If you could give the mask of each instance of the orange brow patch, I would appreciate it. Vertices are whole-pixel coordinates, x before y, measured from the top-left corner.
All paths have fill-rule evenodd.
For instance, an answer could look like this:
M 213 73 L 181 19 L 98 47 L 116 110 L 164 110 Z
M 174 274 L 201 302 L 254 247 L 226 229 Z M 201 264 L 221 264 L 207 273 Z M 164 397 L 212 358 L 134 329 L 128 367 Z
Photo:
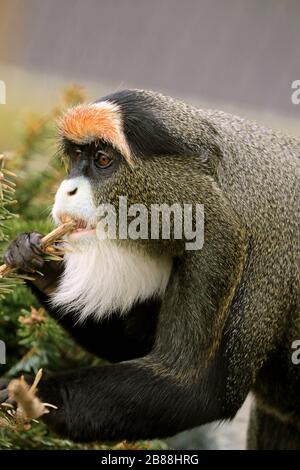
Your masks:
M 132 163 L 132 156 L 123 131 L 122 124 L 122 118 L 118 106 L 112 103 L 106 101 L 98 103 L 78 105 L 68 110 L 58 122 L 58 128 L 60 136 L 79 144 L 89 143 L 98 139 L 101 139 L 109 143 L 121 152 L 128 163 Z

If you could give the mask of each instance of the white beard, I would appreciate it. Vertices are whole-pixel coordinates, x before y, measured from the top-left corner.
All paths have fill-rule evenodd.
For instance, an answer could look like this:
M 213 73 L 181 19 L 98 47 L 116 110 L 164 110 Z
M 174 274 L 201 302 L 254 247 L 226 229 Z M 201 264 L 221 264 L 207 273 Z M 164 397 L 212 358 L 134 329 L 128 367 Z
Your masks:
M 163 296 L 168 283 L 172 267 L 172 259 L 165 257 L 155 258 L 130 248 L 122 247 L 112 240 L 100 240 L 96 239 L 83 246 L 74 245 L 72 251 L 65 254 L 65 269 L 57 289 L 52 296 L 52 304 L 63 308 L 65 312 L 73 312 L 78 316 L 78 320 L 82 321 L 91 315 L 98 320 L 116 311 L 125 313 L 138 301 L 144 301 L 149 298 Z

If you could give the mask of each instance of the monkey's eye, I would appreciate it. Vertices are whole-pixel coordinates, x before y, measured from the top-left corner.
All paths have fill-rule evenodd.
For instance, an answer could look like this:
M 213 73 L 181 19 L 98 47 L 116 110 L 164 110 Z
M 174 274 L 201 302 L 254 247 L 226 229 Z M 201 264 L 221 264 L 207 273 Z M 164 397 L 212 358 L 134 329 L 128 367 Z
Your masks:
M 77 161 L 81 158 L 82 154 L 82 150 L 78 148 L 76 149 L 75 150 L 75 157 Z
M 95 155 L 94 160 L 96 166 L 102 169 L 104 169 L 110 166 L 113 160 L 104 152 L 100 150 L 98 151 L 97 151 Z

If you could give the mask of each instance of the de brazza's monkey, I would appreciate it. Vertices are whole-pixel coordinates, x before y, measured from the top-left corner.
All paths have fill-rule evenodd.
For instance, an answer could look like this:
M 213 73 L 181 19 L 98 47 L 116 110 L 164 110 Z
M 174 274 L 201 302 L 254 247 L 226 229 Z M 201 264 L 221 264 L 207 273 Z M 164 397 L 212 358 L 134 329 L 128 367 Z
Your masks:
M 152 438 L 171 435 L 188 428 L 212 421 L 233 418 L 251 389 L 255 398 L 249 442 L 250 448 L 300 448 L 300 369 L 291 362 L 291 343 L 300 336 L 299 281 L 299 141 L 237 117 L 217 111 L 203 111 L 153 92 L 126 89 L 91 103 L 69 109 L 58 124 L 63 152 L 69 163 L 69 172 L 57 192 L 52 214 L 59 224 L 67 216 L 75 220 L 78 226 L 67 239 L 74 249 L 66 254 L 62 264 L 44 262 L 40 246 L 41 235 L 34 233 L 22 234 L 9 246 L 4 258 L 6 263 L 24 272 L 38 268 L 45 276 L 37 275 L 32 285 L 41 303 L 70 333 L 83 347 L 114 364 L 72 371 L 44 378 L 39 385 L 40 398 L 59 407 L 44 418 L 51 428 L 63 435 L 78 441 Z M 118 206 L 119 196 L 127 196 L 128 204 L 142 203 L 150 209 L 152 203 L 203 204 L 205 209 L 204 244 L 202 250 L 186 251 L 183 240 L 99 240 L 96 235 L 97 208 L 102 202 Z M 3 384 L 2 399 L 7 393 Z

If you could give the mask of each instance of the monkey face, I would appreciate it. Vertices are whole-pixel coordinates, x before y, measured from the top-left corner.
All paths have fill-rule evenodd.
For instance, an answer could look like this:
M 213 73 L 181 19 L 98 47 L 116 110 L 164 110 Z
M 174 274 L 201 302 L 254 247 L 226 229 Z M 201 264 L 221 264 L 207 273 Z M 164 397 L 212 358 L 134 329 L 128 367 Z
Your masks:
M 90 239 L 95 236 L 95 229 L 97 222 L 97 207 L 103 200 L 103 194 L 107 185 L 110 181 L 115 173 L 119 170 L 122 165 L 125 165 L 124 160 L 120 153 L 109 144 L 102 141 L 97 141 L 80 145 L 67 140 L 64 143 L 63 151 L 67 161 L 67 175 L 58 190 L 55 199 L 55 203 L 52 211 L 54 219 L 57 223 L 61 223 L 69 219 L 74 219 L 77 223 L 76 229 L 70 236 L 73 241 L 77 241 L 88 238 Z
M 114 309 L 125 313 L 137 300 L 155 296 L 162 296 L 167 286 L 172 266 L 171 258 L 165 256 L 159 257 L 121 246 L 112 240 L 99 240 L 98 207 L 100 203 L 117 201 L 117 196 L 126 192 L 126 186 L 122 185 L 120 181 L 126 180 L 126 173 L 129 168 L 122 155 L 109 144 L 99 141 L 81 145 L 69 142 L 65 143 L 65 154 L 68 159 L 68 174 L 61 184 L 57 192 L 53 209 L 53 216 L 58 223 L 63 222 L 69 218 L 77 222 L 76 229 L 67 237 L 71 250 L 65 254 L 65 269 L 62 281 L 53 296 L 53 304 L 69 309 L 81 308 L 80 320 L 92 314 L 98 318 L 106 315 Z
M 156 225 L 158 235 L 152 238 L 152 214 L 158 212 L 156 205 L 171 207 L 175 202 L 182 207 L 186 204 L 204 203 L 199 194 L 210 194 L 206 189 L 213 181 L 204 175 L 209 171 L 207 153 L 203 152 L 203 159 L 195 154 L 196 143 L 181 123 L 182 115 L 178 116 L 171 127 L 167 127 L 168 115 L 172 114 L 173 103 L 160 95 L 134 90 L 126 90 L 102 99 L 96 103 L 80 105 L 70 109 L 59 122 L 59 130 L 63 152 L 68 161 L 68 173 L 58 189 L 52 213 L 56 222 L 61 223 L 70 218 L 76 221 L 77 227 L 68 237 L 71 247 L 65 254 L 65 270 L 53 302 L 68 309 L 81 307 L 83 317 L 95 313 L 100 317 L 112 311 L 126 312 L 135 302 L 155 297 L 163 298 L 173 267 L 173 261 L 181 256 L 185 249 L 185 238 L 175 236 L 175 221 L 167 237 L 163 235 L 161 217 Z M 138 204 L 146 209 L 147 233 L 145 238 L 128 236 L 130 219 L 126 217 L 128 231 L 124 237 L 120 235 L 120 200 L 122 196 L 126 198 L 128 209 Z M 108 204 L 113 207 L 117 215 L 116 237 L 101 238 L 99 233 L 103 227 L 99 207 Z M 181 113 L 190 115 L 190 111 L 184 107 Z M 205 123 L 199 123 L 200 132 Z M 182 138 L 187 132 L 187 139 Z
M 165 254 L 160 255 L 141 250 L 137 243 L 124 241 L 106 239 L 102 240 L 99 236 L 99 217 L 98 209 L 101 204 L 110 204 L 118 210 L 119 196 L 126 196 L 129 202 L 145 202 L 144 193 L 146 173 L 141 160 L 136 160 L 133 166 L 133 155 L 123 132 L 123 127 L 117 107 L 105 102 L 97 104 L 85 105 L 70 110 L 60 124 L 63 152 L 67 159 L 68 171 L 57 192 L 52 213 L 57 224 L 73 218 L 77 224 L 76 228 L 67 238 L 71 249 L 67 250 L 64 258 L 65 270 L 52 300 L 57 305 L 73 311 L 80 306 L 82 319 L 89 315 L 95 315 L 99 318 L 113 311 L 126 312 L 138 301 L 154 297 L 162 297 L 168 283 L 172 267 L 172 258 Z
M 138 91 L 126 91 L 103 99 L 96 103 L 76 106 L 68 111 L 59 122 L 59 128 L 63 151 L 67 158 L 69 169 L 67 177 L 62 183 L 57 193 L 53 210 L 54 218 L 58 224 L 69 218 L 75 219 L 78 227 L 70 237 L 76 241 L 95 238 L 95 225 L 99 226 L 97 216 L 97 210 L 101 204 L 111 204 L 119 215 L 120 197 L 125 196 L 129 207 L 140 203 L 146 208 L 150 218 L 153 204 L 165 204 L 170 206 L 175 202 L 181 204 L 194 204 L 195 191 L 190 190 L 187 181 L 193 181 L 193 186 L 203 186 L 201 160 L 193 154 L 193 149 L 182 144 L 181 131 L 177 137 L 173 130 L 169 132 L 166 128 L 162 110 L 169 107 L 166 103 L 156 104 L 152 95 Z M 143 248 L 159 255 L 167 250 L 174 256 L 182 252 L 183 241 L 175 241 L 171 234 L 170 240 L 159 239 L 160 243 L 135 240 L 135 246 L 143 244 Z
M 95 237 L 95 229 L 97 222 L 97 207 L 100 202 L 100 197 L 106 184 L 112 177 L 124 159 L 130 161 L 130 153 L 128 145 L 122 130 L 122 123 L 118 106 L 103 100 L 103 102 L 77 106 L 69 110 L 59 122 L 59 130 L 62 140 L 62 150 L 67 159 L 69 169 L 67 177 L 62 183 L 57 192 L 52 213 L 56 222 L 60 223 L 69 218 L 74 219 L 77 223 L 77 227 L 71 237 L 77 240 L 89 237 Z

